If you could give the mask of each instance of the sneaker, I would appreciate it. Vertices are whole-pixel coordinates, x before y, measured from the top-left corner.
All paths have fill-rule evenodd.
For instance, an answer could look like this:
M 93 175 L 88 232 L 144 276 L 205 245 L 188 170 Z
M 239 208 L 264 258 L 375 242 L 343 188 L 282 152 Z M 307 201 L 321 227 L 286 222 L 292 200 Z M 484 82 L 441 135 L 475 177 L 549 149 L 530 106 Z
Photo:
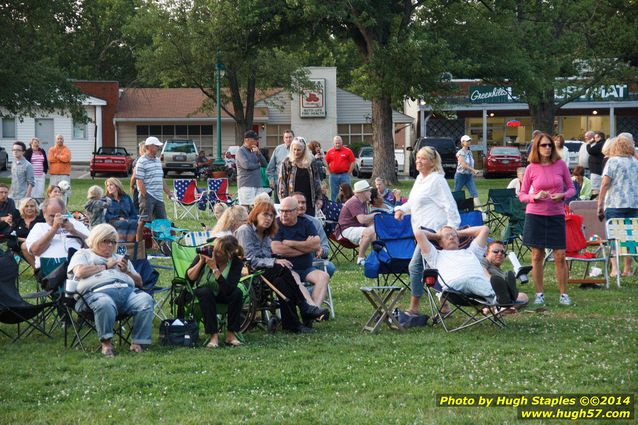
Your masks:
M 562 305 L 564 305 L 568 306 L 572 304 L 568 294 L 565 293 L 561 295 L 559 299 L 559 303 Z
M 363 265 L 365 265 L 365 258 L 363 257 L 357 257 L 357 265 L 365 266 Z
M 541 305 L 545 304 L 544 295 L 544 293 L 537 293 L 536 296 L 534 303 L 536 305 Z

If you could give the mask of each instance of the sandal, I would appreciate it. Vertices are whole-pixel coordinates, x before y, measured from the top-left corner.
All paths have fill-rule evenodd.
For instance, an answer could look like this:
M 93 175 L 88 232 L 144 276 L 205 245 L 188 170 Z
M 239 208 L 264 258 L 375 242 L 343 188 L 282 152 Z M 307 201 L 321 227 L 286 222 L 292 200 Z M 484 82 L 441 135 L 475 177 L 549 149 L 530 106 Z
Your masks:
M 242 345 L 242 344 L 239 340 L 235 339 L 229 341 L 225 341 L 225 345 L 231 347 L 238 347 Z
M 104 357 L 109 358 L 114 358 L 115 356 L 112 347 L 105 348 L 103 347 L 101 351 Z
M 205 346 L 205 348 L 211 349 L 218 348 L 219 346 L 218 342 L 216 341 L 213 342 L 211 339 Z
M 142 346 L 141 346 L 137 344 L 133 344 L 129 347 L 129 351 L 132 352 L 137 353 L 141 353 L 143 350 Z

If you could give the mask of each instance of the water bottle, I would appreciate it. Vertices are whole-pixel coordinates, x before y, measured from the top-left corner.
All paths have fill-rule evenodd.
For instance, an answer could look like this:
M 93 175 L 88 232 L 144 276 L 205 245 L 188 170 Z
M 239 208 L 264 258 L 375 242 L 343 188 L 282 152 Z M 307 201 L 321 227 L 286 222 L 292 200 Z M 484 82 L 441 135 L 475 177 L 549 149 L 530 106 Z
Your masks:
M 185 334 L 184 339 L 184 346 L 190 347 L 191 345 L 191 338 L 189 334 Z

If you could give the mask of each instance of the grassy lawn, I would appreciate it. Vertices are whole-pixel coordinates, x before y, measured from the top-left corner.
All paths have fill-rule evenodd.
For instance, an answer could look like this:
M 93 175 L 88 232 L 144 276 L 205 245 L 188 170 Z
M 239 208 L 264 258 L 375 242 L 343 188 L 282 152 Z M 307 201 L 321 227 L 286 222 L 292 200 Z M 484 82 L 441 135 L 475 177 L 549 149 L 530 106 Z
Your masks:
M 361 268 L 342 261 L 331 283 L 337 316 L 336 320 L 316 325 L 318 332 L 313 335 L 268 334 L 258 329 L 246 333 L 247 344 L 239 349 L 204 350 L 152 346 L 145 354 L 133 355 L 118 347 L 116 359 L 64 348 L 61 330 L 51 339 L 34 334 L 12 345 L 6 337 L 0 337 L 1 379 L 0 394 L 0 423 L 126 423 L 199 424 L 203 423 L 318 424 L 492 424 L 517 422 L 515 407 L 436 407 L 437 393 L 492 394 L 637 393 L 638 290 L 637 277 L 623 279 L 622 289 L 592 290 L 569 289 L 574 306 L 558 307 L 558 293 L 551 264 L 546 272 L 547 312 L 529 310 L 507 318 L 508 327 L 502 330 L 487 324 L 449 335 L 440 327 L 425 327 L 398 333 L 385 328 L 373 335 L 360 331 L 373 310 L 358 288 L 375 283 L 363 277 Z M 71 209 L 81 209 L 91 180 L 75 180 Z M 483 203 L 489 187 L 505 187 L 507 180 L 477 180 Z M 34 289 L 35 282 L 29 270 L 21 279 L 21 288 Z M 162 271 L 160 283 L 167 286 L 173 272 Z M 178 225 L 196 230 L 198 222 L 185 220 Z M 520 289 L 533 297 L 533 288 L 530 283 Z M 412 182 L 403 182 L 401 187 L 407 195 Z M 103 178 L 94 182 L 103 185 Z

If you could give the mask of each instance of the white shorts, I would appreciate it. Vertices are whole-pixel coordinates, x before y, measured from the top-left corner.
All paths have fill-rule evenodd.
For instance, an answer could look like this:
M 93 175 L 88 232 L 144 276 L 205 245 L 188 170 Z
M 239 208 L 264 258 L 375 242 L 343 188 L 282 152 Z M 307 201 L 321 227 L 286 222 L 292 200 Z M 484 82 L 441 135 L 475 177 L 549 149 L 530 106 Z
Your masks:
M 248 187 L 242 187 L 238 189 L 238 200 L 240 205 L 254 205 L 254 200 L 257 195 L 261 193 L 266 192 L 266 188 Z
M 355 245 L 359 245 L 362 237 L 363 231 L 367 228 L 365 227 L 362 226 L 358 227 L 351 227 L 344 230 L 341 233 L 342 236 L 350 241 Z

